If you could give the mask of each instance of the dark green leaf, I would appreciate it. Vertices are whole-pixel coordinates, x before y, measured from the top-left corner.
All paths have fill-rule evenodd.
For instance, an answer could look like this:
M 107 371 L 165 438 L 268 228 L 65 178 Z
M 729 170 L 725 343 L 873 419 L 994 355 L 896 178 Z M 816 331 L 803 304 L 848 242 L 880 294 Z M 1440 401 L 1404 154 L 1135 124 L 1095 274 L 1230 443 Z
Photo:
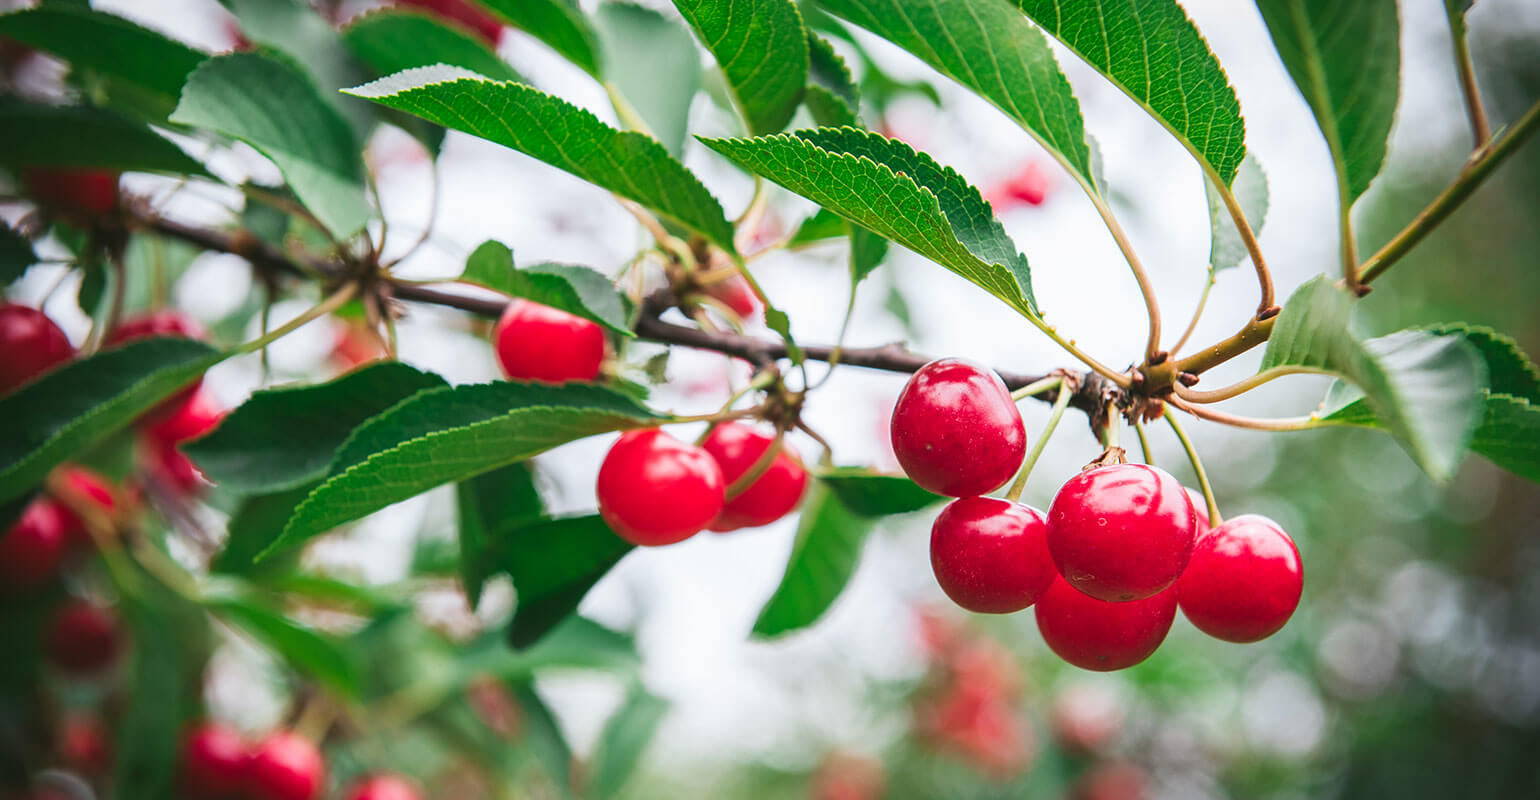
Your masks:
M 337 639 L 294 621 L 247 593 L 206 599 L 205 604 L 214 615 L 240 629 L 275 653 L 297 672 L 315 680 L 346 697 L 355 698 L 359 696 L 361 680 L 360 666 Z
M 1489 388 L 1493 395 L 1509 395 L 1540 404 L 1540 370 L 1513 338 L 1487 327 L 1461 323 L 1449 323 L 1429 326 L 1425 330 L 1436 335 L 1460 335 L 1478 350 L 1486 362 Z
M 479 0 L 480 3 L 511 24 L 527 32 L 596 78 L 601 76 L 602 59 L 597 34 L 574 0 Z
M 699 53 L 690 32 L 677 21 L 646 7 L 628 2 L 606 2 L 599 7 L 596 19 L 605 58 L 604 77 L 636 111 L 656 138 L 675 156 L 682 154 L 691 104 L 701 85 L 702 67 Z
M 888 252 L 888 240 L 854 223 L 848 223 L 850 227 L 851 252 L 850 257 L 850 269 L 853 283 L 858 284 L 881 264 Z
M 228 537 L 221 552 L 216 556 L 210 567 L 211 571 L 237 575 L 249 575 L 259 571 L 268 572 L 288 564 L 284 558 L 267 559 L 258 567 L 256 558 L 278 538 L 297 505 L 304 500 L 315 487 L 313 481 L 293 488 L 243 498 L 232 513 L 227 527 Z
M 874 524 L 872 519 L 855 516 L 823 482 L 819 481 L 814 486 L 803 508 L 795 541 L 785 572 L 778 587 L 761 611 L 754 625 L 753 634 L 759 638 L 772 638 L 810 626 L 828 610 L 853 575 L 864 543 Z
M 73 167 L 199 175 L 208 174 L 202 165 L 144 124 L 108 110 L 77 106 L 55 106 L 16 100 L 2 100 L 0 104 L 0 165 L 14 168 L 39 167 Z
M 624 701 L 609 719 L 600 735 L 592 766 L 592 786 L 595 797 L 616 797 L 637 768 L 646 749 L 668 709 L 668 703 L 652 694 L 638 682 L 632 684 Z
M 1483 420 L 1471 440 L 1471 448 L 1500 466 L 1532 481 L 1540 483 L 1540 406 L 1520 398 L 1499 394 L 1491 394 L 1485 399 Z
M 1209 267 L 1211 275 L 1237 266 L 1249 255 L 1233 219 L 1211 181 L 1204 181 L 1211 226 L 1211 246 Z M 1248 154 L 1241 163 L 1231 188 L 1254 232 L 1259 235 L 1264 225 L 1269 205 L 1269 188 L 1266 174 L 1254 156 Z
M 136 342 L 61 366 L 11 394 L 0 398 L 0 456 L 0 502 L 18 496 L 37 484 L 54 467 L 123 428 L 172 393 L 187 385 L 226 355 L 202 343 L 183 339 L 153 339 Z
M 614 130 L 589 112 L 527 86 L 492 81 L 456 68 L 439 66 L 409 70 L 348 91 L 353 94 L 520 151 L 649 208 L 672 221 L 697 231 L 730 254 L 734 253 L 733 230 L 720 205 L 693 174 L 669 154 L 658 141 L 638 132 Z
M 858 113 L 859 93 L 849 69 L 829 42 L 809 31 L 808 42 L 810 64 L 809 77 L 810 82 L 804 93 L 803 102 L 816 123 L 821 126 L 834 127 L 844 126 L 863 127 Z
M 802 221 L 797 230 L 788 241 L 787 248 L 803 247 L 848 235 L 849 231 L 848 224 L 844 218 L 825 208 L 820 207 L 816 212 Z
M 632 549 L 633 545 L 617 537 L 598 515 L 592 515 L 543 521 L 517 527 L 492 545 L 502 554 L 499 568 L 512 578 L 517 595 L 517 607 L 507 635 L 514 648 L 526 648 L 540 640 L 559 623 L 571 616 L 587 591 Z
M 624 308 L 617 290 L 609 278 L 594 270 L 583 266 L 552 263 L 537 264 L 520 269 L 515 266 L 512 251 L 500 242 L 489 240 L 477 248 L 468 258 L 461 280 L 479 285 L 516 297 L 521 297 L 589 319 L 625 336 L 635 335 L 628 327 Z
M 8 285 L 20 277 L 32 265 L 38 262 L 36 254 L 30 241 L 6 224 L 0 223 L 0 288 Z
M 347 121 L 304 74 L 284 61 L 264 55 L 236 54 L 206 60 L 189 78 L 172 121 L 202 127 L 243 141 L 273 160 L 298 198 L 335 236 L 346 238 L 362 228 L 373 214 L 365 198 L 361 159 Z
M 308 0 L 221 0 L 237 18 L 241 31 L 250 41 L 287 57 L 320 89 L 319 97 L 345 119 L 357 146 L 362 146 L 375 120 L 370 106 L 338 94 L 337 90 L 363 82 L 369 76 L 363 65 L 354 59 L 341 34 Z
M 461 67 L 497 80 L 523 81 L 516 71 L 480 40 L 460 28 L 447 24 L 438 17 L 409 8 L 375 10 L 355 18 L 342 32 L 343 41 L 352 52 L 378 75 L 388 75 L 406 69 L 441 63 Z
M 337 451 L 357 426 L 422 390 L 446 386 L 442 378 L 394 361 L 366 365 L 325 384 L 282 387 L 259 391 L 231 413 L 213 433 L 182 448 L 210 480 L 232 491 L 248 494 L 268 493 L 313 483 L 324 476 Z
M 876 517 L 917 511 L 946 499 L 923 489 L 905 476 L 880 474 L 861 467 L 844 467 L 821 473 L 818 477 L 849 511 L 862 517 Z
M 523 713 L 524 727 L 527 743 L 549 778 L 557 787 L 563 797 L 572 797 L 571 777 L 573 754 L 552 711 L 536 693 L 530 681 L 515 681 L 510 687 L 514 698 Z
M 808 78 L 809 62 L 806 34 L 798 8 L 792 0 L 747 0 L 743 2 L 717 2 L 713 0 L 674 0 L 675 5 L 698 34 L 721 68 L 750 134 L 756 135 L 778 132 L 785 127 L 796 110 Z
M 477 607 L 484 582 L 499 569 L 505 539 L 513 537 L 518 529 L 537 520 L 543 515 L 545 507 L 535 482 L 534 471 L 528 463 L 518 463 L 482 474 L 457 484 L 457 499 L 459 542 L 459 573 L 471 608 Z

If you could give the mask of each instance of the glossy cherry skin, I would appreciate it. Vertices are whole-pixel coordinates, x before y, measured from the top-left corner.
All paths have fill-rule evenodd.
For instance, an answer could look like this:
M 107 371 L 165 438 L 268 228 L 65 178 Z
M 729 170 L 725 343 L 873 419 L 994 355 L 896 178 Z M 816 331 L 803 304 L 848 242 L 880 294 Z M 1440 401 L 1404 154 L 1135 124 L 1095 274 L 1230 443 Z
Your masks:
M 743 320 L 751 320 L 758 316 L 761 310 L 761 303 L 746 280 L 739 274 L 735 273 L 704 288 L 705 293 L 722 302 Z
M 325 782 L 325 766 L 323 756 L 312 742 L 292 732 L 280 731 L 270 735 L 253 749 L 246 767 L 246 787 L 248 800 L 314 800 L 320 796 Z
M 177 779 L 181 795 L 189 800 L 247 800 L 246 784 L 249 753 L 247 745 L 239 733 L 216 723 L 206 722 L 197 725 L 186 731 L 181 741 L 177 771 Z
M 557 309 L 527 300 L 515 299 L 508 305 L 495 328 L 493 338 L 496 354 L 505 374 L 511 379 L 552 383 L 595 380 L 599 375 L 606 352 L 605 334 L 597 323 Z
M 85 601 L 75 601 L 67 604 L 55 612 L 48 625 L 45 635 L 45 653 L 52 664 L 63 672 L 79 675 L 99 672 L 114 662 L 121 648 L 120 628 L 117 617 L 108 610 Z
M 1183 612 L 1196 627 L 1215 638 L 1236 643 L 1250 643 L 1266 638 L 1284 627 L 1297 607 L 1302 593 L 1303 577 L 1301 557 L 1291 537 L 1270 519 L 1257 515 L 1243 515 L 1227 520 L 1198 540 L 1191 562 L 1174 589 Z
M 1026 436 L 1022 420 L 1006 386 L 997 374 L 967 360 L 948 358 L 930 362 L 911 376 L 899 396 L 892 414 L 891 435 L 894 452 L 906 474 L 923 488 L 944 495 L 964 497 L 984 494 L 1003 485 L 1021 465 L 1025 452 Z
M 0 395 L 7 394 L 49 370 L 72 359 L 76 352 L 64 332 L 42 311 L 23 305 L 4 303 L 0 305 Z
M 1121 464 L 1095 468 L 1079 473 L 1063 485 L 1051 503 L 1047 519 L 1047 543 L 1059 572 L 1071 585 L 1094 598 L 1111 602 L 1124 602 L 1152 596 L 1173 584 L 1186 567 L 1192 553 L 1198 518 L 1184 487 L 1169 472 L 1144 464 Z
M 502 25 L 494 18 L 467 0 L 400 0 L 401 4 L 423 9 L 434 13 L 441 17 L 452 21 L 468 29 L 487 44 L 495 47 L 501 35 Z
M 991 497 L 971 497 L 956 500 L 943 510 L 932 527 L 930 550 L 933 573 L 944 592 L 962 608 L 979 613 L 1013 613 L 1034 604 L 1057 575 L 1047 548 L 1043 512 L 1022 504 Z
M 103 215 L 115 208 L 118 201 L 118 173 L 104 170 L 82 169 L 52 169 L 32 168 L 24 171 L 23 179 L 29 195 L 40 205 L 51 209 L 69 212 L 84 212 L 94 215 Z
M 70 516 L 61 505 L 50 499 L 33 500 L 24 510 L 21 516 L 0 538 L 0 590 L 8 592 L 21 592 L 28 591 L 51 582 L 58 574 L 70 542 Z
M 59 467 L 54 478 L 58 484 L 62 484 L 75 501 L 89 503 L 104 515 L 114 515 L 118 509 L 117 495 L 113 486 L 108 480 L 90 469 L 76 465 L 67 465 Z M 71 551 L 78 552 L 91 549 L 95 543 L 85 520 L 60 498 L 66 524 L 67 545 Z
M 147 435 L 168 444 L 177 444 L 199 438 L 209 433 L 221 423 L 227 413 L 225 408 L 206 389 L 199 387 L 186 401 L 167 414 L 155 420 L 143 429 Z
M 597 476 L 597 495 L 600 514 L 618 535 L 639 546 L 661 546 L 684 540 L 704 529 L 721 514 L 725 503 L 725 481 L 716 460 L 703 449 L 678 441 L 659 429 L 646 429 L 624 433 L 606 455 Z
M 422 796 L 414 782 L 402 776 L 387 773 L 366 778 L 353 786 L 345 796 L 346 800 L 421 800 Z
M 1040 633 L 1051 650 L 1068 663 L 1088 670 L 1107 671 L 1122 669 L 1140 663 L 1156 651 L 1171 627 L 1177 606 L 1175 592 L 1169 591 L 1135 601 L 1112 603 L 1095 599 L 1078 591 L 1061 578 L 1056 578 L 1037 603 L 1035 614 Z
M 725 503 L 722 513 L 709 526 L 711 530 L 721 532 L 766 525 L 779 519 L 795 509 L 804 494 L 808 481 L 808 473 L 794 451 L 782 447 L 769 466 L 749 487 Z M 721 470 L 725 484 L 730 485 L 751 470 L 775 440 L 774 436 L 744 423 L 730 422 L 714 427 L 700 446 L 715 459 Z

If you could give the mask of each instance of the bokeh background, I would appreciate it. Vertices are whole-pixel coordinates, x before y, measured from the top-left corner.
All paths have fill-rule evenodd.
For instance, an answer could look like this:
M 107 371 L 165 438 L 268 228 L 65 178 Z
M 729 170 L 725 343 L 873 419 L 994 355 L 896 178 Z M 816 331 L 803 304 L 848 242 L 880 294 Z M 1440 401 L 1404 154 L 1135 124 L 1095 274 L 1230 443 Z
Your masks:
M 1225 513 L 1270 515 L 1298 541 L 1307 570 L 1304 601 L 1289 627 L 1261 644 L 1242 647 L 1209 640 L 1181 618 L 1156 656 L 1128 671 L 1100 676 L 1063 665 L 1041 643 L 1030 613 L 989 619 L 953 609 L 930 578 L 926 541 L 934 510 L 886 521 L 870 539 L 849 588 L 816 627 L 766 643 L 748 635 L 790 552 L 796 521 L 629 555 L 584 601 L 582 613 L 638 637 L 646 686 L 670 704 L 629 797 L 1156 798 L 1514 798 L 1540 795 L 1540 488 L 1472 456 L 1448 486 L 1434 486 L 1388 436 L 1347 430 L 1274 435 L 1190 423 Z M 1133 362 L 1144 342 L 1144 311 L 1127 268 L 1088 202 L 1027 135 L 991 107 L 880 40 L 856 34 L 887 75 L 930 83 L 940 99 L 900 92 L 868 121 L 932 154 L 987 191 L 1034 163 L 1050 177 L 1045 202 L 1001 207 L 1002 220 L 1032 264 L 1036 293 L 1051 322 L 1110 365 Z M 454 277 L 473 247 L 492 237 L 511 245 L 521 263 L 558 259 L 616 273 L 646 238 L 606 193 L 514 152 L 451 132 L 433 180 L 430 161 L 407 135 L 384 129 L 369 146 L 395 253 L 431 225 L 431 239 L 402 265 L 407 278 Z M 1364 334 L 1454 319 L 1493 326 L 1540 353 L 1540 145 L 1530 145 L 1359 305 Z M 1230 76 L 1245 114 L 1249 145 L 1269 175 L 1271 202 L 1261 237 L 1281 293 L 1337 264 L 1334 192 L 1326 147 L 1251 4 L 1229 0 L 1183 0 Z M 1155 281 L 1169 330 L 1180 330 L 1206 282 L 1208 220 L 1200 172 L 1180 146 L 1122 94 L 1067 52 L 1058 53 L 1104 156 L 1117 210 Z M 1454 175 L 1471 147 L 1439 0 L 1402 0 L 1402 95 L 1387 166 L 1355 213 L 1362 253 L 1381 245 Z M 859 292 L 849 345 L 905 341 L 924 354 L 960 355 L 1024 373 L 1071 365 L 1067 355 L 979 289 L 897 248 Z M 414 553 L 453 534 L 453 494 L 440 491 L 393 507 L 314 545 L 304 558 L 312 568 L 385 586 L 408 580 Z M 1540 5 L 1529 0 L 1481 0 L 1470 14 L 1472 48 L 1493 120 L 1512 120 L 1540 94 Z M 806 419 L 832 442 L 837 463 L 894 468 L 885 425 L 903 377 L 843 367 L 809 400 Z M 849 289 L 842 244 L 760 259 L 755 272 L 803 342 L 835 340 Z M 280 719 L 293 688 L 258 647 L 223 631 L 205 697 L 214 714 L 256 732 Z M 239 258 L 171 251 L 144 255 L 176 265 L 175 303 L 232 338 L 254 329 L 251 276 Z M 413 306 L 400 325 L 401 358 L 463 383 L 497 377 L 484 332 L 455 312 Z M 604 674 L 544 674 L 535 685 L 579 753 L 589 752 L 626 688 Z M 214 51 L 232 46 L 230 18 L 213 0 L 114 0 L 93 3 Z M 652 402 L 685 414 L 715 410 L 744 369 L 714 355 L 679 351 Z M 615 120 L 600 87 L 529 36 L 506 30 L 499 51 L 538 86 Z M 593 509 L 593 477 L 609 439 L 579 441 L 536 459 L 553 511 Z M 131 175 L 127 185 L 180 218 L 221 223 L 242 198 L 208 185 Z M 1044 508 L 1060 482 L 1100 450 L 1082 418 L 1071 413 L 1034 474 L 1025 499 Z M 339 324 L 310 326 L 273 348 L 270 384 L 329 374 Z M 1221 275 L 1194 342 L 1227 336 L 1254 310 L 1256 285 L 1246 264 Z M 449 626 L 503 620 L 514 599 L 504 582 L 472 613 L 454 586 L 422 584 L 418 612 Z M 1232 405 L 1242 413 L 1287 416 L 1314 408 L 1326 383 L 1309 377 L 1276 382 Z M 747 203 L 752 181 L 694 143 L 685 157 L 732 214 Z M 218 366 L 206 384 L 233 407 L 265 380 L 250 358 Z M 276 171 L 252 152 L 239 148 L 210 154 L 220 175 L 276 181 Z M 735 135 L 733 118 L 702 92 L 692 108 L 692 133 Z M 1190 482 L 1191 471 L 1168 430 L 1151 427 L 1154 461 Z M 55 291 L 47 309 L 78 337 L 88 326 L 68 291 Z M 46 92 L 62 67 L 39 58 L 17 77 L 23 91 Z M 12 289 L 23 302 L 53 290 L 61 270 L 42 268 Z M 772 213 L 787 230 L 812 210 L 806 202 L 777 191 Z M 1213 372 L 1216 387 L 1254 371 L 1259 351 Z M 1023 407 L 1032 437 L 1048 416 L 1044 404 Z M 309 305 L 300 298 L 277 308 L 275 320 Z M 811 462 L 817 446 L 793 440 Z M 342 3 L 343 16 L 372 4 Z

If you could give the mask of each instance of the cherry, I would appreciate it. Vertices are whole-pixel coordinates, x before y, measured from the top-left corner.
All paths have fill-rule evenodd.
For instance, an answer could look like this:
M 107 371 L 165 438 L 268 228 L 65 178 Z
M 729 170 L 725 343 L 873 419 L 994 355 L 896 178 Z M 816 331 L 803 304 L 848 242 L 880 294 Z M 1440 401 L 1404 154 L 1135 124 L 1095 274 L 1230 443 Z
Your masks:
M 606 455 L 597 477 L 597 494 L 600 513 L 617 534 L 634 544 L 645 546 L 660 546 L 684 540 L 707 527 L 724 510 L 725 482 L 718 463 L 704 450 L 681 442 L 659 429 L 646 429 L 624 433 Z
M 119 323 L 106 338 L 105 345 L 110 347 L 150 338 L 179 338 L 205 341 L 209 339 L 209 333 L 206 327 L 196 320 L 176 310 L 164 309 L 128 318 Z M 200 376 L 184 388 L 162 402 L 144 416 L 144 421 L 152 421 L 175 414 L 182 405 L 192 400 L 202 382 Z
M 749 320 L 758 316 L 761 310 L 761 302 L 744 277 L 736 272 L 723 279 L 712 283 L 704 287 L 704 293 L 722 302 L 743 320 Z
M 1071 478 L 1058 490 L 1047 516 L 1047 545 L 1060 574 L 1073 586 L 1091 597 L 1111 602 L 1125 602 L 1151 596 L 1169 587 L 1182 574 L 1192 553 L 1198 516 L 1183 486 L 1166 471 L 1145 464 L 1118 464 L 1089 469 Z
M 1114 603 L 1102 601 L 1079 592 L 1062 578 L 1057 578 L 1036 603 L 1035 614 L 1040 633 L 1051 650 L 1070 664 L 1092 671 L 1113 671 L 1138 664 L 1155 652 L 1171 627 L 1177 605 L 1175 592 L 1164 592 L 1138 600 Z
M 96 216 L 104 215 L 114 209 L 118 202 L 118 172 L 95 169 L 68 169 L 32 168 L 24 171 L 23 179 L 29 195 L 41 206 L 64 212 L 83 212 Z
M 347 800 L 421 800 L 422 796 L 413 782 L 402 776 L 388 773 L 373 776 L 365 779 L 354 785 L 345 796 Z
M 76 352 L 64 332 L 42 311 L 23 305 L 0 303 L 0 395 L 7 394 L 49 370 L 72 359 Z
M 765 471 L 746 489 L 725 503 L 722 513 L 708 526 L 714 531 L 725 532 L 742 528 L 763 526 L 780 519 L 795 508 L 800 501 L 808 482 L 807 472 L 796 453 L 782 446 Z M 775 437 L 744 423 L 729 422 L 714 427 L 700 446 L 712 456 L 720 467 L 724 481 L 729 485 L 750 471 L 770 447 L 776 444 Z
M 523 299 L 515 299 L 509 304 L 495 327 L 493 337 L 497 356 L 505 374 L 511 379 L 555 383 L 574 381 L 592 381 L 599 376 L 606 349 L 604 333 L 596 323 L 561 310 Z
M 499 21 L 466 0 L 399 0 L 402 4 L 430 11 L 441 17 L 459 24 L 469 30 L 489 45 L 496 47 L 502 32 L 502 26 Z
M 187 730 L 181 741 L 177 779 L 182 793 L 189 800 L 244 800 L 245 792 L 249 756 L 247 746 L 241 735 L 231 729 L 212 722 L 203 722 Z
M 84 601 L 74 601 L 57 610 L 50 621 L 45 636 L 45 653 L 52 664 L 64 672 L 76 675 L 92 674 L 101 671 L 113 662 L 120 649 L 119 625 L 116 616 L 108 610 Z
M 1300 555 L 1292 539 L 1274 521 L 1258 515 L 1242 515 L 1226 521 L 1198 540 L 1189 565 L 1174 590 L 1184 614 L 1196 627 L 1215 638 L 1236 643 L 1249 643 L 1264 639 L 1283 628 L 1297 607 L 1302 593 L 1303 577 Z
M 989 193 L 989 201 L 994 208 L 1003 211 L 1022 204 L 1035 206 L 1040 205 L 1045 201 L 1052 187 L 1051 177 L 1038 161 L 1034 160 L 1028 162 L 1018 171 Z
M 202 437 L 219 425 L 226 413 L 226 409 L 204 388 L 198 387 L 187 400 L 167 414 L 156 419 L 144 428 L 144 432 L 150 437 L 168 444 L 177 444 Z
M 248 800 L 313 800 L 319 796 L 324 784 L 325 766 L 323 756 L 313 743 L 293 732 L 280 731 L 270 735 L 253 749 L 245 769 Z
M 949 357 L 926 364 L 909 379 L 894 406 L 891 423 L 892 445 L 898 461 L 909 477 L 926 490 L 956 497 L 980 495 L 998 488 L 1012 477 L 1024 458 L 1026 437 L 1022 420 L 1003 381 L 993 372 L 966 360 Z
M 110 516 L 116 512 L 118 505 L 115 491 L 111 483 L 90 469 L 76 465 L 66 465 L 59 468 L 54 479 L 68 491 L 72 501 L 89 503 L 102 513 Z M 84 519 L 61 500 L 60 505 L 66 524 L 67 544 L 70 550 L 78 551 L 88 550 L 94 546 L 94 540 Z
M 70 515 L 61 505 L 51 499 L 39 499 L 32 502 L 25 508 L 21 516 L 0 539 L 0 589 L 11 591 L 27 591 L 50 582 L 58 573 L 70 541 Z
M 113 749 L 107 728 L 101 717 L 94 714 L 77 714 L 68 715 L 61 721 L 58 737 L 58 754 L 63 764 L 73 770 L 89 776 L 105 774 L 111 766 Z
M 991 497 L 969 497 L 954 501 L 943 510 L 933 525 L 930 544 L 931 562 L 937 581 L 949 597 L 962 608 L 979 613 L 1013 613 L 1034 604 L 1057 574 L 1047 549 L 1043 512 L 1022 504 Z
M 167 488 L 184 498 L 194 496 L 210 485 L 194 462 L 173 444 L 146 436 L 141 442 L 140 459 L 141 467 Z

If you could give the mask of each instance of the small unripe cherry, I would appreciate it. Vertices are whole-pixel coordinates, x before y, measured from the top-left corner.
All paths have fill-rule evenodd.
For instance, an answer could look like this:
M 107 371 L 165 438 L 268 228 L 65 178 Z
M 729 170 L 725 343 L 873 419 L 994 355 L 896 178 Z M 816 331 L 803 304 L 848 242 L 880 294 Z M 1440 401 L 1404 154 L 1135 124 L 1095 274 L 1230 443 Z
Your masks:
M 0 395 L 7 394 L 51 369 L 72 359 L 75 351 L 68 338 L 52 319 L 38 309 L 12 303 L 0 303 Z
M 314 800 L 319 797 L 325 782 L 325 767 L 324 758 L 314 743 L 294 732 L 281 731 L 271 734 L 252 749 L 245 768 L 247 799 L 252 800 Z
M 782 446 L 763 473 L 743 491 L 725 503 L 722 513 L 709 526 L 712 531 L 722 532 L 770 524 L 791 512 L 800 501 L 808 482 L 807 472 L 794 451 Z M 776 445 L 776 437 L 742 422 L 726 422 L 713 428 L 701 446 L 720 466 L 725 484 L 730 485 L 751 470 L 770 447 Z
M 232 729 L 212 722 L 201 722 L 188 729 L 181 739 L 177 768 L 177 783 L 181 793 L 188 800 L 240 800 L 246 797 L 246 772 L 249 760 L 248 747 L 241 735 Z
M 73 601 L 56 611 L 50 620 L 45 635 L 45 652 L 50 663 L 63 672 L 75 675 L 84 675 L 99 672 L 111 664 L 120 650 L 119 620 L 111 611 L 84 601 Z
M 597 477 L 597 496 L 600 513 L 617 535 L 639 546 L 661 546 L 684 540 L 706 528 L 723 510 L 725 499 L 725 483 L 720 467 L 710 454 L 700 448 L 680 442 L 658 428 L 626 432 L 612 447 L 604 459 Z
M 936 579 L 943 590 L 958 606 L 979 613 L 1012 613 L 1033 605 L 1057 575 L 1046 545 L 1045 519 L 1041 511 L 1022 504 L 991 497 L 970 497 L 956 500 L 944 509 L 933 524 L 930 545 L 931 562 Z
M 119 172 L 98 169 L 63 168 L 31 168 L 22 172 L 28 195 L 40 205 L 51 210 L 72 214 L 83 213 L 98 216 L 108 213 L 117 206 Z
M 346 800 L 421 800 L 422 796 L 414 782 L 400 775 L 385 773 L 366 778 L 354 785 L 345 796 Z
M 606 343 L 602 327 L 589 320 L 530 300 L 516 299 L 509 303 L 495 327 L 493 338 L 496 354 L 503 371 L 510 379 L 551 383 L 594 380 L 599 376 L 606 351 Z
M 1122 669 L 1140 663 L 1156 651 L 1171 627 L 1177 606 L 1175 592 L 1168 591 L 1134 601 L 1112 603 L 1099 600 L 1081 593 L 1059 577 L 1049 587 L 1036 604 L 1035 613 L 1040 633 L 1051 650 L 1068 663 L 1088 670 L 1107 671 Z
M 1284 627 L 1297 607 L 1302 593 L 1303 579 L 1301 557 L 1292 539 L 1274 521 L 1258 515 L 1243 515 L 1227 520 L 1198 540 L 1190 563 L 1174 589 L 1185 616 L 1199 629 L 1216 638 L 1234 643 L 1250 643 L 1266 638 Z
M 1146 464 L 1117 464 L 1089 469 L 1074 476 L 1060 488 L 1049 509 L 1047 519 L 1047 545 L 1059 572 L 1071 586 L 1099 600 L 1124 602 L 1152 596 L 1173 584 L 1185 569 L 1192 552 L 1198 518 L 1184 487 L 1168 472 Z
M 944 358 L 925 365 L 910 378 L 900 394 L 892 413 L 891 434 L 894 452 L 905 473 L 921 487 L 936 493 L 957 497 L 980 495 L 998 488 L 1011 478 L 1022 462 L 1025 453 L 1026 437 L 1022 419 L 1003 381 L 994 372 L 964 359 Z
M 0 592 L 25 592 L 51 582 L 58 574 L 70 542 L 70 514 L 54 500 L 42 498 L 30 502 L 20 517 L 0 538 Z

